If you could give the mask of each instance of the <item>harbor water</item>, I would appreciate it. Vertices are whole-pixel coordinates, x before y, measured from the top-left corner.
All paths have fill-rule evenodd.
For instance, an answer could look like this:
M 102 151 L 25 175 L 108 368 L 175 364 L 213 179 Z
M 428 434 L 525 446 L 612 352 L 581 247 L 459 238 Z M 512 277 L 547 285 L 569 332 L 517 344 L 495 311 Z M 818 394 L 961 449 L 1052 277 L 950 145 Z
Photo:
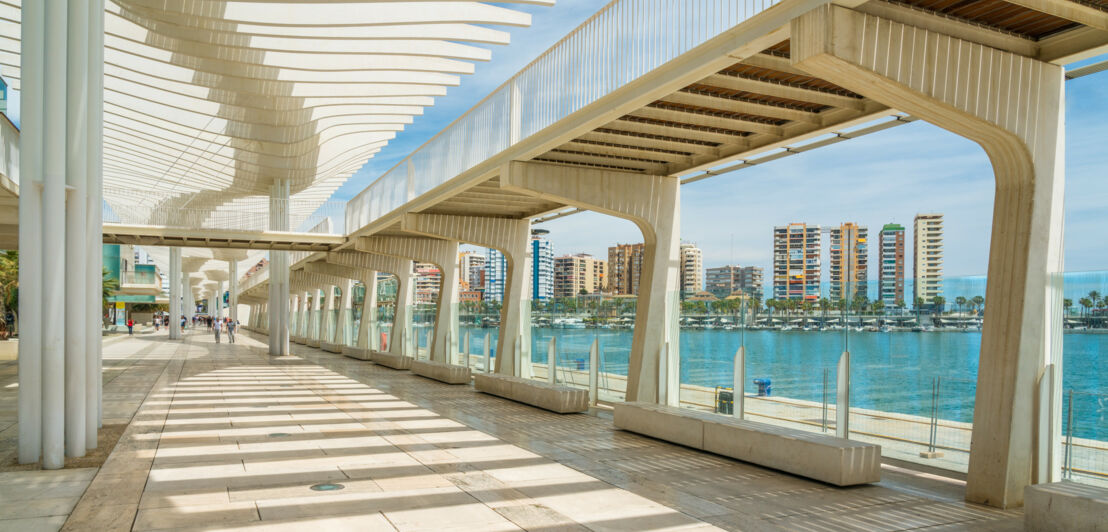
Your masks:
M 930 415 L 933 397 L 937 399 L 939 418 L 963 422 L 972 422 L 981 334 L 979 330 L 958 331 L 892 332 L 833 331 L 719 330 L 682 330 L 680 334 L 681 383 L 709 387 L 732 387 L 734 353 L 746 341 L 746 394 L 757 392 L 752 379 L 772 379 L 772 395 L 817 402 L 824 400 L 824 381 L 834 386 L 837 364 L 847 339 L 851 356 L 852 407 L 923 416 Z M 1075 391 L 1073 436 L 1108 441 L 1108 365 L 1103 354 L 1108 352 L 1108 335 L 1090 332 L 1071 332 L 1064 334 L 1063 391 Z M 546 364 L 548 340 L 556 338 L 558 366 L 586 369 L 592 340 L 599 338 L 601 349 L 601 371 L 626 376 L 632 337 L 631 330 L 539 328 L 532 328 L 532 361 Z M 462 333 L 471 332 L 471 354 L 482 354 L 484 334 L 489 333 L 491 348 L 495 353 L 497 329 L 462 327 Z

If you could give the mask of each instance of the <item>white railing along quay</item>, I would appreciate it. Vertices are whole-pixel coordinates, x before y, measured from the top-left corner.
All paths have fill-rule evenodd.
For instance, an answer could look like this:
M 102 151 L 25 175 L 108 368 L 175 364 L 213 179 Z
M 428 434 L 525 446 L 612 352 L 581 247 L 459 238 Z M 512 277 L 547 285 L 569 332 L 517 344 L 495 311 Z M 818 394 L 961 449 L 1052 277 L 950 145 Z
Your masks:
M 615 0 L 609 4 L 503 84 L 475 106 L 380 177 L 346 205 L 345 232 L 349 234 L 550 126 L 776 4 L 782 0 Z

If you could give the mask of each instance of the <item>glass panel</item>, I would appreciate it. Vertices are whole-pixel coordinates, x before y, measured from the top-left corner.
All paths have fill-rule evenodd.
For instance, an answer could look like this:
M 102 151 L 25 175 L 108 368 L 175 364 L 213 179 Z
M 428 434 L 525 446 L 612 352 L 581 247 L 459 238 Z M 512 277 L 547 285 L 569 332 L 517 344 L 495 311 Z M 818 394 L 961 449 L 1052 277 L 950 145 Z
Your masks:
M 1061 405 L 1061 453 L 1063 478 L 1078 482 L 1108 486 L 1108 371 L 1105 356 L 1108 351 L 1108 271 L 1065 273 L 1062 283 L 1063 298 L 1061 302 L 1063 331 L 1062 346 L 1063 351 Z

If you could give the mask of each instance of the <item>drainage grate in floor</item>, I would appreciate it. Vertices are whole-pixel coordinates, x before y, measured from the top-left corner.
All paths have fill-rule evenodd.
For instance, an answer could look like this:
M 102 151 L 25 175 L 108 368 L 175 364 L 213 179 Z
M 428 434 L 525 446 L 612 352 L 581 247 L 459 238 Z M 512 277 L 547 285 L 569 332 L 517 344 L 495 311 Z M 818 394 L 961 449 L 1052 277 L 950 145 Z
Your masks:
M 281 437 L 287 437 L 291 435 L 288 433 L 271 433 L 266 436 L 268 437 L 274 438 Z

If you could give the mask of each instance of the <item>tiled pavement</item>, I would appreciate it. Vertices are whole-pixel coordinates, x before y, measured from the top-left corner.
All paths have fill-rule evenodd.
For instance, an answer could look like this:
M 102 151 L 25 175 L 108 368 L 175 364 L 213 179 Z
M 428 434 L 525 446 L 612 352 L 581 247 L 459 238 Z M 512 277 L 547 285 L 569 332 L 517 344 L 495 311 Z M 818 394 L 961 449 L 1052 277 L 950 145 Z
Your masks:
M 517 530 L 646 530 L 723 528 L 741 530 L 901 530 L 919 528 L 946 530 L 1020 530 L 1021 515 L 962 504 L 957 482 L 889 468 L 881 485 L 841 489 L 619 431 L 604 417 L 553 414 L 472 391 L 472 387 L 444 385 L 401 372 L 296 345 L 290 361 L 270 359 L 261 342 L 243 333 L 236 345 L 214 344 L 209 336 L 197 334 L 182 342 L 128 340 L 128 348 L 146 351 L 135 363 L 161 367 L 151 390 L 151 378 L 136 379 L 119 397 L 119 413 L 134 407 L 140 379 L 150 392 L 112 455 L 92 481 L 64 527 L 73 530 L 255 529 L 276 530 Z M 339 491 L 312 491 L 311 485 L 342 484 Z M 105 360 L 106 372 L 114 371 L 115 361 Z

